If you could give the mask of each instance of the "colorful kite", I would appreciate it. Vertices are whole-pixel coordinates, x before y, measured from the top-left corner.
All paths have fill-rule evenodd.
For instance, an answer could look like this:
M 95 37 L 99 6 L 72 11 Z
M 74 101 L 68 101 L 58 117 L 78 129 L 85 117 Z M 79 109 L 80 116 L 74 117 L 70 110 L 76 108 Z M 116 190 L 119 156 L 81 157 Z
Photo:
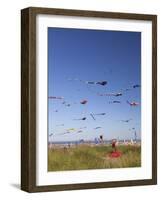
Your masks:
M 131 102 L 127 101 L 127 103 L 131 106 L 138 106 L 140 104 L 137 102 Z
M 67 132 L 73 131 L 77 130 L 74 128 L 71 128 L 67 129 Z

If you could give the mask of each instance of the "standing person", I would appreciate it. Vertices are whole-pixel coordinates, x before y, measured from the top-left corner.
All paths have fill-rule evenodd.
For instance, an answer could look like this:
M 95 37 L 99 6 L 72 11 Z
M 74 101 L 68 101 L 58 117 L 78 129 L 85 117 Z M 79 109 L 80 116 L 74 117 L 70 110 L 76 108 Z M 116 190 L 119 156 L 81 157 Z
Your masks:
M 103 144 L 103 135 L 100 135 L 100 143 Z
M 117 143 L 116 139 L 113 139 L 112 142 L 112 147 L 114 150 L 115 153 L 117 151 L 116 144 Z
M 96 146 L 98 143 L 98 139 L 96 138 L 94 139 Z

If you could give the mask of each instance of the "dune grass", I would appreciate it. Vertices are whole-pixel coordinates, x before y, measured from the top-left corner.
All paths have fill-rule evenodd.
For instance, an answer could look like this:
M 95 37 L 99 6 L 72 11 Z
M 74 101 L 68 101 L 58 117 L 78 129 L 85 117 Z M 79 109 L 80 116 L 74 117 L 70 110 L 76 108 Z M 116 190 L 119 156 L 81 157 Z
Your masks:
M 62 149 L 49 149 L 48 152 L 48 171 L 54 171 L 75 170 L 95 169 L 114 168 L 122 168 L 133 167 L 137 167 L 141 166 L 141 147 L 139 146 L 119 146 L 118 149 L 122 154 L 122 156 L 118 158 L 110 158 L 109 155 L 112 150 L 111 146 L 96 146 L 92 147 L 88 146 L 78 146 L 74 148 Z

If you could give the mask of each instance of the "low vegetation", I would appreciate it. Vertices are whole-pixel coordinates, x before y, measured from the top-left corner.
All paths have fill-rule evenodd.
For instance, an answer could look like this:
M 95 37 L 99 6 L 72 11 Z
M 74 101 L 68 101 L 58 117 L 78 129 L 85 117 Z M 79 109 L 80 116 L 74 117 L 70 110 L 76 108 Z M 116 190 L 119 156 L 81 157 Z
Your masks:
M 121 152 L 121 156 L 118 158 L 112 158 L 109 156 L 112 151 L 112 150 L 111 146 L 80 146 L 67 148 L 63 148 L 49 149 L 48 152 L 48 171 L 54 171 L 75 170 L 95 169 L 112 168 L 122 168 L 133 167 L 137 167 L 141 166 L 141 147 L 139 146 L 132 146 L 128 145 L 130 146 L 119 146 L 117 151 Z

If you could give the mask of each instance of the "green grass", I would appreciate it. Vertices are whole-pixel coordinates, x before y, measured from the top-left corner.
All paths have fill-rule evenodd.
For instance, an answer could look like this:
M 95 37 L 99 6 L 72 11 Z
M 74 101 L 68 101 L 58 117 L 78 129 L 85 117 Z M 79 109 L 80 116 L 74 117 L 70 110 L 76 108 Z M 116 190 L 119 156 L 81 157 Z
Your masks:
M 137 167 L 141 166 L 141 147 L 139 146 L 119 146 L 118 149 L 122 154 L 122 156 L 118 158 L 111 158 L 110 159 L 109 154 L 112 150 L 113 149 L 109 146 L 96 146 L 92 147 L 88 146 L 77 146 L 77 147 L 64 150 L 65 149 L 49 149 L 48 154 L 48 171 L 54 171 L 75 170 L 95 169 L 112 168 L 120 168 L 133 167 Z

